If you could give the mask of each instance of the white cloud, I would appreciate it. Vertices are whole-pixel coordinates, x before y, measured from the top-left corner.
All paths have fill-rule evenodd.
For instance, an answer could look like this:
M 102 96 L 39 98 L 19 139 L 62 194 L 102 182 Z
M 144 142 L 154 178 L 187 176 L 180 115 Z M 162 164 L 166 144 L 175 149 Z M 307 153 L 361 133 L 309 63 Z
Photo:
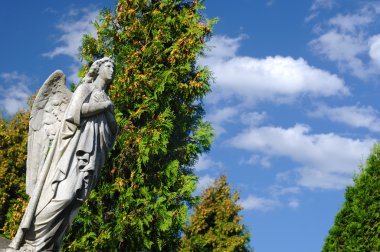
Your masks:
M 284 187 L 276 185 L 270 188 L 270 197 L 259 197 L 255 195 L 250 195 L 245 199 L 241 200 L 240 199 L 238 203 L 246 210 L 256 210 L 265 212 L 266 211 L 272 210 L 276 208 L 286 206 L 290 208 L 298 208 L 300 204 L 299 205 L 299 200 L 295 197 L 300 191 L 300 187 Z
M 216 111 L 215 111 L 208 117 L 211 122 L 216 123 L 220 123 L 226 121 L 230 121 L 237 113 L 238 112 L 236 108 L 232 107 L 226 107 L 219 109 Z
M 70 71 L 68 75 L 66 75 L 67 80 L 67 84 L 75 83 L 79 83 L 80 80 L 78 75 L 79 71 L 79 70 L 81 66 L 79 62 L 75 62 L 69 66 Z
M 294 171 L 292 170 L 285 170 L 287 171 L 279 172 L 276 174 L 276 181 L 281 183 L 286 182 L 288 182 L 292 180 L 291 178 L 294 173 Z
M 316 111 L 309 113 L 309 115 L 319 117 L 326 117 L 332 121 L 344 123 L 353 127 L 363 127 L 375 132 L 380 132 L 380 119 L 378 115 L 379 113 L 374 109 L 370 106 L 367 107 L 353 106 L 331 107 L 323 105 L 320 105 Z
M 257 155 L 253 155 L 248 159 L 247 160 L 243 159 L 240 163 L 240 164 L 257 165 L 257 164 L 261 166 L 261 167 L 268 168 L 271 166 L 270 159 L 268 156 Z
M 208 113 L 206 119 L 211 122 L 217 137 L 227 132 L 226 127 L 225 129 L 225 124 L 229 123 L 233 124 L 237 124 L 241 123 L 250 126 L 256 126 L 262 123 L 267 117 L 266 111 L 260 112 L 244 112 L 244 108 L 240 106 L 232 107 L 224 107 L 220 108 L 220 104 L 214 108 L 211 108 Z
M 351 58 L 355 58 L 359 53 L 365 52 L 366 46 L 364 42 L 358 37 L 352 36 L 345 34 L 338 33 L 338 32 L 333 30 L 324 34 L 317 39 L 314 40 L 310 43 L 312 47 L 321 54 L 325 55 L 331 60 L 345 60 L 349 61 Z
M 283 187 L 285 186 L 283 186 L 276 185 L 271 187 L 271 194 L 276 197 L 286 195 L 292 194 L 290 195 L 298 194 L 300 192 L 300 188 L 297 186 Z
M 334 6 L 335 2 L 335 0 L 314 0 L 310 9 L 313 11 L 315 11 L 321 9 L 330 9 Z
M 217 162 L 211 159 L 209 156 L 205 155 L 201 155 L 198 160 L 195 166 L 194 167 L 196 171 L 209 170 L 207 169 L 216 168 L 222 168 L 223 166 L 224 165 L 220 162 Z
M 32 93 L 29 88 L 30 83 L 30 79 L 25 75 L 14 71 L 15 72 L 11 72 L 1 73 L 0 76 L 1 83 L 0 88 L 0 111 L 4 111 L 8 115 L 14 115 L 18 111 L 27 107 L 26 101 L 31 94 Z
M 57 28 L 61 34 L 57 42 L 62 44 L 55 48 L 52 51 L 42 54 L 47 57 L 53 58 L 59 55 L 65 55 L 71 57 L 75 60 L 78 60 L 79 49 L 83 35 L 88 33 L 95 34 L 95 29 L 91 22 L 94 21 L 98 14 L 98 10 L 88 9 L 83 9 L 79 10 L 75 9 L 71 9 L 68 14 L 57 26 Z
M 227 131 L 225 129 L 222 125 L 223 123 L 228 122 L 233 122 L 233 118 L 239 113 L 238 109 L 234 107 L 225 107 L 223 108 L 218 108 L 214 111 L 212 111 L 208 114 L 207 119 L 207 120 L 211 122 L 217 136 L 219 136 Z
M 314 0 L 310 8 L 310 13 L 305 19 L 306 22 L 308 22 L 312 20 L 317 17 L 320 13 L 320 11 L 324 9 L 328 9 L 328 10 L 332 9 L 335 4 L 335 0 Z
M 299 207 L 300 204 L 298 199 L 291 199 L 290 201 L 289 199 L 288 206 L 289 207 L 295 209 Z
M 197 190 L 193 193 L 195 194 L 199 194 L 204 190 L 210 186 L 212 185 L 216 178 L 207 174 L 207 175 L 202 176 L 198 179 L 198 183 Z
M 352 35 L 348 34 L 340 33 L 335 30 L 330 30 L 319 37 L 311 41 L 310 45 L 314 52 L 323 56 L 324 56 L 331 61 L 334 61 L 338 63 L 338 65 L 342 71 L 351 71 L 356 76 L 363 78 L 368 75 L 368 71 L 359 56 L 359 55 L 367 51 L 367 45 L 363 39 L 359 36 Z
M 77 76 L 78 71 L 80 67 L 79 56 L 79 47 L 81 46 L 82 40 L 83 35 L 88 34 L 92 34 L 96 36 L 94 25 L 92 23 L 96 18 L 99 14 L 99 10 L 97 10 L 91 7 L 92 8 L 74 9 L 70 9 L 68 13 L 62 17 L 62 21 L 58 23 L 56 27 L 60 34 L 57 40 L 58 46 L 52 50 L 43 54 L 44 57 L 53 58 L 62 55 L 68 56 L 73 59 L 73 63 L 70 67 L 72 72 L 67 76 L 68 81 L 76 83 L 79 80 Z
M 249 129 L 239 134 L 231 140 L 231 144 L 236 148 L 243 149 L 256 153 L 261 153 L 270 156 L 286 157 L 299 164 L 299 166 L 296 171 L 299 176 L 296 182 L 300 185 L 309 188 L 341 189 L 345 186 L 350 183 L 353 174 L 361 163 L 368 155 L 372 146 L 376 141 L 372 139 L 361 140 L 342 137 L 333 133 L 323 134 L 310 134 L 310 127 L 298 124 L 291 128 L 269 127 L 258 127 Z
M 241 114 L 240 118 L 242 123 L 251 126 L 256 126 L 262 123 L 267 117 L 267 116 L 266 112 L 245 112 Z
M 313 189 L 313 188 L 332 189 L 344 189 L 348 185 L 352 184 L 352 177 L 360 161 L 357 161 L 355 166 L 355 163 L 349 164 L 345 173 L 339 172 L 335 172 L 333 167 L 331 171 L 327 171 L 321 167 L 314 167 L 316 168 L 308 167 L 304 167 L 298 170 L 300 177 L 298 184 L 305 187 Z
M 238 204 L 239 204 L 246 210 L 254 210 L 266 212 L 274 209 L 280 207 L 286 206 L 293 209 L 299 207 L 299 201 L 295 196 L 300 193 L 300 188 L 294 186 L 290 187 L 286 187 L 275 185 L 270 188 L 270 195 L 267 197 L 261 197 L 254 195 L 250 194 L 247 198 L 239 200 Z
M 234 39 L 220 36 L 216 36 L 211 40 L 211 44 L 215 46 L 213 51 L 200 61 L 200 64 L 209 66 L 213 72 L 216 80 L 213 91 L 208 100 L 211 102 L 215 102 L 232 98 L 238 99 L 245 104 L 252 104 L 261 100 L 270 100 L 278 102 L 288 102 L 298 97 L 306 95 L 313 96 L 321 96 L 344 95 L 349 93 L 344 81 L 336 76 L 326 71 L 311 66 L 302 58 L 295 59 L 291 57 L 275 56 L 271 56 L 261 59 L 250 57 L 237 56 L 237 51 L 240 45 L 241 37 Z
M 242 35 L 238 37 L 234 38 L 233 38 L 226 36 L 215 35 L 212 38 L 207 44 L 210 50 L 210 51 L 206 53 L 206 59 L 210 59 L 211 58 L 216 61 L 226 59 L 228 59 L 236 56 L 236 53 L 240 46 L 240 42 L 245 38 L 247 37 L 246 35 Z
M 274 208 L 279 206 L 280 204 L 277 200 L 259 197 L 253 196 L 254 195 L 249 195 L 247 198 L 238 202 L 244 209 L 245 210 L 251 210 L 266 211 L 273 210 Z
M 369 51 L 368 53 L 371 59 L 378 68 L 380 68 L 380 34 L 376 35 L 375 35 L 370 38 L 368 44 L 369 42 Z
M 351 14 L 345 15 L 339 14 L 333 18 L 329 20 L 329 24 L 338 28 L 344 32 L 348 33 L 352 33 L 356 32 L 361 29 L 360 28 L 373 22 L 373 17 L 371 13 L 363 13 L 359 14 L 355 13 L 357 14 Z
M 341 71 L 346 71 L 359 78 L 365 79 L 371 76 L 379 74 L 378 68 L 380 60 L 379 45 L 379 39 L 376 34 L 371 34 L 373 30 L 377 30 L 378 22 L 377 22 L 380 12 L 380 3 L 361 3 L 360 7 L 349 13 L 344 14 L 340 13 L 337 14 L 325 23 L 318 23 L 314 26 L 318 32 L 319 36 L 310 42 L 310 46 L 315 53 L 320 55 L 337 64 Z M 368 60 L 368 55 L 370 56 Z

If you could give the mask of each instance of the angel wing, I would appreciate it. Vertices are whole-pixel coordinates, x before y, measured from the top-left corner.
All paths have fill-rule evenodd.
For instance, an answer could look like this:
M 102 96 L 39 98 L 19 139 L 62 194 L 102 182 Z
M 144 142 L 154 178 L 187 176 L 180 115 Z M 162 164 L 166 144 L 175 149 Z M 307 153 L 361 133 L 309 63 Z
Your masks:
M 57 69 L 54 73 L 52 73 L 44 83 L 38 92 L 33 104 L 31 112 L 29 124 L 28 147 L 27 161 L 26 184 L 26 191 L 29 196 L 32 196 L 33 191 L 41 168 L 42 168 L 48 153 L 49 147 L 58 131 L 66 109 L 70 101 L 72 94 L 65 85 L 65 76 L 63 72 Z

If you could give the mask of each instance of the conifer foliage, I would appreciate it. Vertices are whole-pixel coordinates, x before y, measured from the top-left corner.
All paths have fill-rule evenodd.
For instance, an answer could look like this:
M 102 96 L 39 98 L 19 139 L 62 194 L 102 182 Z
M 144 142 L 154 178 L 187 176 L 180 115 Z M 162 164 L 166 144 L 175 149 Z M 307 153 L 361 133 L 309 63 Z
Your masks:
M 205 43 L 211 32 L 213 22 L 203 18 L 200 12 L 203 6 L 201 1 L 157 0 L 120 0 L 117 4 L 115 10 L 104 10 L 95 24 L 97 36 L 86 35 L 83 40 L 81 57 L 89 63 L 81 71 L 83 75 L 94 60 L 103 56 L 112 56 L 116 63 L 116 72 L 113 84 L 108 91 L 114 104 L 119 130 L 116 145 L 110 156 L 110 162 L 103 168 L 98 184 L 80 211 L 65 241 L 64 250 L 72 251 L 177 251 L 180 244 L 180 236 L 188 216 L 188 206 L 194 204 L 196 200 L 192 195 L 196 185 L 196 178 L 191 169 L 200 153 L 207 151 L 211 145 L 212 129 L 208 123 L 203 121 L 204 113 L 202 99 L 210 90 L 209 82 L 210 74 L 206 67 L 197 66 L 196 61 L 205 49 Z
M 380 145 L 376 144 L 367 160 L 365 167 L 361 167 L 361 173 L 354 177 L 354 185 L 347 187 L 345 194 L 345 202 L 341 210 L 336 216 L 334 225 L 330 230 L 324 244 L 323 251 L 327 252 L 334 251 L 380 251 Z
M 181 251 L 200 251 L 204 252 L 213 251 L 224 251 L 228 252 L 239 251 L 250 251 L 248 244 L 250 236 L 241 222 L 242 216 L 238 214 L 243 208 L 237 204 L 239 197 L 238 192 L 232 193 L 229 185 L 228 185 L 226 176 L 221 176 L 209 187 L 204 191 L 200 202 L 196 207 L 194 213 L 190 219 L 190 223 L 185 229 L 185 233 L 183 238 Z
M 82 69 L 80 75 L 84 76 L 92 62 L 103 56 L 112 56 L 117 66 L 114 81 L 108 92 L 113 101 L 119 129 L 116 145 L 110 155 L 109 161 L 103 168 L 97 185 L 81 209 L 64 241 L 63 251 L 178 251 L 180 244 L 180 237 L 188 217 L 188 206 L 194 205 L 196 201 L 192 194 L 196 187 L 196 177 L 193 173 L 192 168 L 200 153 L 207 152 L 211 144 L 212 134 L 212 127 L 203 120 L 204 113 L 202 100 L 209 91 L 210 72 L 205 67 L 197 66 L 196 61 L 203 52 L 215 20 L 207 20 L 201 15 L 202 1 L 170 0 L 120 0 L 117 4 L 115 10 L 103 10 L 95 24 L 97 35 L 84 35 L 81 51 L 82 58 L 88 62 Z M 12 238 L 16 231 L 27 202 L 25 187 L 26 149 L 28 126 L 28 113 L 19 113 L 9 123 L 0 118 L 0 231 L 8 238 Z
M 19 112 L 8 122 L 4 119 L 0 117 L 0 232 L 6 237 L 10 239 L 14 236 L 21 220 L 22 215 L 27 205 L 27 196 L 25 192 L 25 181 L 27 144 L 29 113 L 23 111 Z

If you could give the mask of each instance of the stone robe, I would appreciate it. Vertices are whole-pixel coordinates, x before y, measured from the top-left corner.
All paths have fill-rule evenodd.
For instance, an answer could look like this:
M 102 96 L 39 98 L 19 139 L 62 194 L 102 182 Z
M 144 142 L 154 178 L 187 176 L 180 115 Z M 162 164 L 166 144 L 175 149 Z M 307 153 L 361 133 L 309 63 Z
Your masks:
M 74 93 L 65 113 L 65 115 L 55 140 L 49 150 L 52 154 L 51 164 L 43 188 L 34 217 L 32 226 L 25 232 L 25 243 L 35 247 L 37 251 L 59 251 L 59 247 L 64 236 L 71 224 L 78 211 L 80 206 L 87 197 L 95 184 L 100 170 L 106 159 L 107 154 L 111 150 L 115 140 L 117 127 L 113 111 L 105 110 L 95 115 L 91 116 L 81 115 L 82 104 L 87 103 L 92 104 L 109 100 L 109 98 L 103 90 L 96 89 L 93 84 L 81 84 Z

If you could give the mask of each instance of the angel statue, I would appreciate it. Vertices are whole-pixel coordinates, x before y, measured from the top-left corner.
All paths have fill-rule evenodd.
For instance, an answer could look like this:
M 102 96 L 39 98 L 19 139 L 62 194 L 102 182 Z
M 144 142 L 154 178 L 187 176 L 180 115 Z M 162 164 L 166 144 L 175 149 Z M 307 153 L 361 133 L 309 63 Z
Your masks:
M 31 197 L 17 233 L 7 251 L 58 251 L 64 236 L 78 212 L 80 206 L 88 196 L 97 180 L 100 170 L 106 159 L 108 153 L 112 148 L 116 138 L 117 126 L 114 114 L 113 105 L 107 94 L 107 90 L 113 79 L 115 70 L 115 63 L 111 58 L 105 57 L 94 62 L 89 71 L 73 94 L 65 87 L 65 76 L 61 70 L 56 71 L 44 82 L 33 103 L 29 125 L 26 188 L 27 194 Z

